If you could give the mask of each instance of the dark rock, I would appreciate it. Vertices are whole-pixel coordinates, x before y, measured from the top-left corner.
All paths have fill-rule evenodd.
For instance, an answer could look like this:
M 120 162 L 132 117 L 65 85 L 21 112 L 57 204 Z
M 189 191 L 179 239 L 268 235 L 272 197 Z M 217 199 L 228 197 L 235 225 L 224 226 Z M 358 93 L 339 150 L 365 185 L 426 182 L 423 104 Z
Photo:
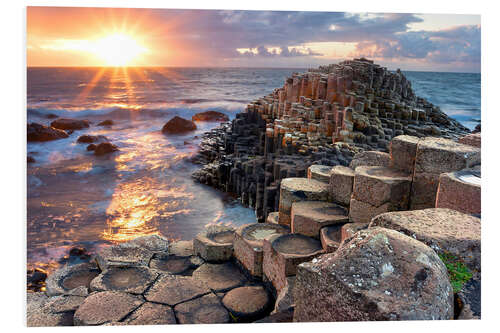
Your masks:
M 99 156 L 114 152 L 119 150 L 117 146 L 112 144 L 108 142 L 104 142 L 99 144 L 95 147 L 94 154 L 98 156 Z
M 45 281 L 47 277 L 47 274 L 45 270 L 38 268 L 36 268 L 33 270 L 28 271 L 28 275 L 27 279 L 28 283 L 34 284 L 38 284 L 41 282 Z
M 175 116 L 175 117 L 171 119 L 164 125 L 162 129 L 162 133 L 169 134 L 178 134 L 196 130 L 196 126 L 193 122 L 177 116 Z
M 261 318 L 271 311 L 270 310 L 272 301 L 270 296 L 266 290 L 261 286 L 244 286 L 231 290 L 223 297 L 222 302 L 223 304 L 239 322 L 250 322 Z
M 99 135 L 96 136 L 92 135 L 82 135 L 77 139 L 77 143 L 92 143 L 102 141 L 108 141 L 108 140 L 105 136 Z
M 50 113 L 46 115 L 46 118 L 49 119 L 53 119 L 58 118 L 58 115 L 51 113 Z
M 51 126 L 58 129 L 65 130 L 78 130 L 89 127 L 89 122 L 86 120 L 82 120 L 66 118 L 60 118 L 51 122 Z
M 220 122 L 224 122 L 229 121 L 229 117 L 223 113 L 215 111 L 208 111 L 204 112 L 201 112 L 196 114 L 192 116 L 192 121 L 197 121 Z
M 106 120 L 105 120 L 97 124 L 97 126 L 111 126 L 115 123 L 112 120 L 108 119 Z
M 27 163 L 34 163 L 37 161 L 31 156 L 27 156 Z
M 95 150 L 97 146 L 98 145 L 93 144 L 89 144 L 86 149 L 88 151 L 95 151 Z
M 27 124 L 27 142 L 39 141 L 41 142 L 54 140 L 68 137 L 68 135 L 65 131 L 51 127 L 49 127 L 39 124 L 35 123 Z

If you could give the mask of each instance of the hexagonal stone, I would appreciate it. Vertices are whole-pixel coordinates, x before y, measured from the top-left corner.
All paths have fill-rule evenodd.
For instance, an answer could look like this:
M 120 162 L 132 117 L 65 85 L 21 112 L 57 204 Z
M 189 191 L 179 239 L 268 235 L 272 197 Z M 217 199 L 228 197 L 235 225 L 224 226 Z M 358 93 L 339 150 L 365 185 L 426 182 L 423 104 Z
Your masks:
M 351 198 L 349 214 L 349 221 L 353 223 L 363 223 L 367 224 L 370 223 L 371 219 L 376 216 L 380 214 L 392 211 L 390 203 L 385 203 L 378 207 L 370 205 L 370 204 Z
M 27 307 L 26 309 L 27 327 L 41 327 L 64 326 L 73 326 L 73 312 L 58 312 L 60 313 L 51 312 L 49 307 L 45 305 L 49 302 L 49 297 L 45 293 L 39 292 L 34 293 L 27 293 Z
M 46 281 L 46 291 L 49 296 L 71 293 L 72 290 L 79 287 L 89 288 L 92 280 L 100 274 L 100 271 L 95 264 L 89 263 L 76 264 L 78 265 L 65 266 L 61 268 L 49 275 Z
M 165 304 L 172 306 L 192 299 L 210 293 L 210 290 L 206 284 L 192 277 L 175 275 L 169 275 L 165 274 L 160 276 L 150 289 L 146 292 L 145 297 L 147 301 Z
M 448 208 L 469 214 L 481 214 L 481 175 L 480 170 L 462 170 L 455 172 L 441 174 L 439 178 L 439 184 L 436 197 L 436 208 Z
M 323 250 L 328 253 L 336 251 L 340 245 L 341 241 L 341 235 L 342 225 L 334 225 L 330 226 L 323 227 L 320 231 L 320 239 L 322 246 Z
M 285 235 L 274 235 L 269 239 L 264 241 L 263 266 L 263 271 L 264 279 L 272 284 L 278 294 L 286 285 L 286 277 L 295 275 L 297 265 L 305 261 L 310 260 L 323 252 L 321 243 L 316 239 L 299 234 L 287 234 Z
M 333 202 L 346 206 L 349 206 L 352 193 L 354 178 L 354 170 L 350 168 L 343 166 L 334 166 L 331 170 L 329 185 L 330 197 Z
M 411 175 L 392 169 L 381 167 L 373 167 L 361 166 L 356 168 L 353 189 L 353 196 L 356 200 L 364 202 L 376 207 L 388 202 L 393 206 L 392 210 L 404 210 L 408 208 L 408 202 L 412 180 Z
M 426 244 L 432 248 L 438 253 L 450 253 L 459 258 L 468 265 L 471 270 L 481 272 L 481 224 L 480 219 L 473 216 L 449 209 L 441 208 L 433 208 L 429 209 L 401 212 L 393 212 L 379 215 L 372 220 L 369 227 L 378 226 L 395 230 L 414 238 Z
M 158 276 L 158 273 L 145 267 L 111 267 L 92 280 L 89 288 L 93 291 L 120 291 L 135 294 L 142 294 L 155 280 Z
M 52 313 L 58 313 L 76 311 L 81 304 L 82 304 L 86 297 L 70 295 L 58 295 L 60 296 L 55 296 L 48 299 L 44 306 Z
M 233 248 L 234 228 L 226 226 L 214 225 L 208 227 L 205 231 L 197 235 L 193 241 L 194 253 L 198 255 L 206 261 L 215 262 L 220 262 L 229 260 L 233 253 Z
M 292 233 L 299 233 L 311 237 L 319 239 L 319 233 L 321 228 L 325 226 L 343 224 L 349 222 L 348 213 L 346 209 L 336 204 L 320 201 L 304 201 L 293 203 L 291 213 L 292 218 L 291 223 L 291 229 Z
M 312 165 L 308 168 L 307 173 L 307 178 L 312 179 L 314 179 L 322 182 L 329 183 L 330 177 L 330 173 L 332 168 L 331 166 L 321 165 Z
M 193 239 L 188 241 L 178 241 L 170 244 L 169 249 L 169 254 L 171 254 L 179 256 L 190 256 L 194 255 L 193 243 Z
M 74 325 L 100 325 L 108 322 L 119 321 L 126 317 L 130 313 L 141 305 L 144 301 L 143 297 L 126 293 L 114 291 L 103 291 L 89 295 L 75 313 L 74 318 Z
M 295 302 L 293 296 L 293 290 L 295 283 L 295 276 L 286 277 L 286 282 L 285 286 L 281 289 L 277 295 L 274 308 L 272 313 L 276 313 L 284 311 L 295 306 Z
M 186 275 L 193 270 L 203 263 L 202 259 L 198 257 L 190 256 L 164 255 L 155 255 L 150 262 L 150 267 L 159 271 L 170 274 L 177 275 Z
M 391 167 L 400 170 L 409 174 L 413 173 L 414 169 L 417 147 L 418 143 L 420 139 L 418 137 L 406 135 L 395 136 L 391 141 L 390 146 Z
M 248 322 L 262 318 L 271 310 L 272 299 L 266 290 L 261 286 L 246 286 L 233 289 L 226 294 L 222 300 L 223 305 L 229 310 L 234 317 L 236 317 L 237 322 Z
M 387 153 L 376 151 L 365 151 L 356 154 L 350 163 L 349 167 L 354 170 L 360 166 L 376 166 L 389 167 L 391 162 L 390 155 Z
M 148 235 L 146 236 L 142 236 L 134 239 L 128 242 L 128 243 L 132 245 L 136 245 L 144 248 L 152 252 L 168 252 L 169 244 L 169 240 L 159 235 Z
M 291 221 L 291 207 L 294 202 L 305 201 L 327 201 L 328 197 L 328 184 L 313 179 L 301 178 L 286 178 L 281 181 L 279 203 L 279 224 L 290 225 Z
M 249 273 L 253 276 L 258 277 L 262 277 L 263 244 L 265 239 L 273 235 L 289 233 L 290 229 L 286 226 L 276 224 L 262 223 L 255 223 L 242 226 L 236 230 L 234 241 L 234 256 Z
M 147 266 L 154 253 L 151 251 L 137 245 L 128 243 L 124 243 L 119 245 L 107 247 L 99 251 L 96 256 L 96 260 L 102 271 L 114 266 L 126 267 L 137 266 Z
M 366 321 L 371 320 L 420 320 L 453 319 L 453 292 L 448 277 L 445 265 L 431 248 L 421 242 L 396 231 L 377 227 L 360 231 L 353 237 L 345 242 L 335 253 L 327 254 L 298 266 L 294 290 L 295 305 L 294 322 Z
M 123 322 L 128 325 L 163 325 L 176 324 L 176 320 L 172 308 L 166 305 L 147 302 L 145 302 L 125 319 Z
M 342 243 L 346 239 L 351 237 L 356 233 L 361 230 L 368 228 L 369 224 L 369 222 L 365 223 L 348 223 L 342 226 L 341 229 L 341 238 L 340 242 Z
M 228 311 L 222 306 L 218 297 L 213 294 L 209 294 L 184 303 L 179 304 L 173 307 L 180 324 L 206 324 L 227 323 L 231 320 Z
M 218 264 L 213 264 L 205 263 L 193 272 L 193 278 L 205 284 L 215 292 L 221 292 L 229 290 L 239 286 L 246 282 L 246 278 L 236 265 L 229 262 L 228 263 Z

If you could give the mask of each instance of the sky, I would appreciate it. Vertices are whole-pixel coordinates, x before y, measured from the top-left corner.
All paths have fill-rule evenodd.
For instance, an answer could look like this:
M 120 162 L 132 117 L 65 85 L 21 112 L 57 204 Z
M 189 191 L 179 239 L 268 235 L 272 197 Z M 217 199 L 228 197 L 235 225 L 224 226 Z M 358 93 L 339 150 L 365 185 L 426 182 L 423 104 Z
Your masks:
M 357 57 L 365 57 L 391 69 L 434 71 L 481 72 L 481 21 L 479 15 L 441 14 L 375 13 L 203 10 L 152 9 L 53 7 L 27 7 L 27 66 L 162 66 L 185 67 L 269 67 L 310 68 Z

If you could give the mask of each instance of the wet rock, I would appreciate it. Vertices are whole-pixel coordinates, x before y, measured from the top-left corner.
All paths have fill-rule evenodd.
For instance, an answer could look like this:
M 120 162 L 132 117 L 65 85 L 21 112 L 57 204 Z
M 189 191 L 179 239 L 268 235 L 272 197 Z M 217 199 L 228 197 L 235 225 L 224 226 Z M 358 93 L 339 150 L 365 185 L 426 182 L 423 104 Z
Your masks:
M 142 236 L 134 239 L 128 242 L 131 245 L 135 245 L 146 249 L 152 252 L 157 253 L 167 253 L 169 246 L 169 240 L 159 235 L 148 235 L 146 236 Z
M 359 166 L 376 166 L 389 167 L 391 162 L 390 155 L 387 153 L 375 151 L 365 151 L 355 155 L 349 166 L 351 169 L 355 169 Z
M 38 141 L 41 142 L 54 140 L 58 139 L 67 138 L 68 134 L 65 131 L 51 127 L 49 127 L 35 123 L 27 124 L 27 142 L 34 142 Z
M 40 268 L 36 268 L 33 270 L 28 270 L 27 278 L 27 282 L 30 284 L 39 284 L 45 281 L 47 277 L 47 272 L 44 270 Z
M 78 326 L 93 325 L 100 325 L 109 322 L 114 322 L 122 320 L 130 313 L 144 303 L 143 297 L 121 292 L 111 291 L 96 292 L 88 296 L 83 303 L 74 314 L 74 324 Z
M 170 244 L 169 250 L 169 254 L 171 254 L 179 256 L 189 256 L 194 255 L 193 242 L 192 240 L 188 241 L 178 241 Z
M 158 276 L 158 273 L 145 267 L 111 267 L 99 275 L 90 282 L 90 291 L 119 291 L 134 294 L 142 294 L 155 280 Z
M 459 308 L 458 319 L 481 319 L 481 281 L 477 279 L 472 278 L 463 286 L 461 291 L 457 295 L 459 304 Z
M 331 225 L 340 225 L 349 222 L 348 211 L 344 208 L 335 204 L 322 201 L 304 201 L 293 203 L 291 213 L 291 229 L 292 233 L 297 233 L 318 239 L 319 239 L 320 228 Z
M 428 209 L 402 212 L 393 212 L 380 215 L 373 219 L 369 227 L 378 226 L 395 230 L 407 235 L 426 244 L 435 250 L 438 254 L 451 253 L 468 265 L 471 270 L 481 272 L 481 223 L 479 218 L 449 209 L 441 208 L 432 208 Z
M 87 256 L 88 254 L 86 249 L 82 247 L 72 247 L 69 252 L 69 256 L 74 257 L 78 257 Z
M 97 124 L 97 126 L 111 126 L 115 123 L 111 120 L 109 119 L 102 121 Z
M 164 125 L 162 129 L 162 133 L 167 134 L 179 134 L 187 132 L 196 130 L 196 126 L 193 122 L 177 116 L 176 116 L 171 119 Z
M 218 122 L 224 122 L 229 121 L 229 117 L 223 113 L 215 111 L 207 111 L 203 112 L 197 113 L 196 114 L 192 116 L 192 121 L 199 121 Z
M 66 118 L 60 118 L 51 122 L 51 127 L 62 130 L 78 130 L 89 127 L 89 123 L 88 120 L 82 120 Z
M 343 166 L 334 166 L 331 170 L 330 176 L 329 187 L 329 194 L 332 201 L 345 206 L 349 206 L 352 193 L 354 178 L 354 171 L 350 168 Z
M 242 226 L 236 230 L 234 241 L 234 256 L 243 267 L 248 271 L 250 275 L 257 277 L 262 277 L 263 246 L 264 240 L 276 234 L 284 234 L 289 233 L 290 229 L 287 227 L 282 225 L 267 223 L 255 223 Z
M 319 321 L 323 322 L 340 321 L 395 320 L 444 320 L 453 318 L 453 292 L 448 279 L 446 268 L 435 252 L 423 243 L 396 231 L 377 227 L 360 231 L 342 245 L 335 253 L 324 255 L 315 260 L 299 265 L 294 290 L 295 303 L 294 322 Z
M 272 299 L 266 290 L 261 286 L 245 286 L 243 287 L 235 288 L 227 293 L 222 300 L 223 304 L 236 319 L 237 322 L 250 322 L 261 318 L 270 312 L 270 308 L 272 303 Z
M 230 320 L 229 314 L 226 309 L 222 306 L 218 297 L 213 294 L 209 294 L 184 303 L 179 304 L 173 307 L 180 324 L 207 324 L 228 323 Z
M 449 173 L 444 173 L 440 175 L 438 188 L 436 196 L 436 208 L 449 208 L 464 213 L 481 215 L 481 174 L 480 170 L 465 170 Z
M 119 150 L 117 146 L 108 142 L 102 142 L 104 143 L 99 143 L 95 148 L 94 153 L 96 156 L 100 156 L 114 152 Z M 88 151 L 88 146 L 87 149 Z
M 133 244 L 123 243 L 123 244 L 107 247 L 99 251 L 96 256 L 96 260 L 99 266 L 103 271 L 111 267 L 128 267 L 147 266 L 154 253 L 147 249 Z
M 211 289 L 215 292 L 223 292 L 234 288 L 240 286 L 246 282 L 246 278 L 234 263 L 227 262 L 229 263 L 217 264 L 205 263 L 194 271 L 192 276 L 196 280 L 207 285 Z
M 108 140 L 105 136 L 99 135 L 83 135 L 79 137 L 78 136 L 77 143 L 91 143 L 104 141 L 108 141 Z
M 175 316 L 172 308 L 166 305 L 147 302 L 145 302 L 125 319 L 123 323 L 127 325 L 163 325 L 176 324 Z
M 210 290 L 204 282 L 194 278 L 185 276 L 162 274 L 149 290 L 145 294 L 145 299 L 151 302 L 166 304 L 166 305 L 173 306 L 179 303 L 187 301 L 210 293 Z
M 97 145 L 93 144 L 89 144 L 86 149 L 88 151 L 95 151 L 97 147 Z
M 295 303 L 293 294 L 293 290 L 295 283 L 295 276 L 290 276 L 286 278 L 286 282 L 285 286 L 281 289 L 277 295 L 274 308 L 272 313 L 277 313 L 282 312 L 294 307 Z
M 193 241 L 194 253 L 209 262 L 221 262 L 229 260 L 233 254 L 233 250 L 234 228 L 226 226 L 212 225 L 206 228 L 203 232 L 199 233 Z
M 53 119 L 58 118 L 58 115 L 51 113 L 50 113 L 46 115 L 46 118 L 49 119 Z
M 96 265 L 92 263 L 81 263 L 83 264 L 71 265 L 72 266 L 67 265 L 61 268 L 49 275 L 46 281 L 46 291 L 49 296 L 64 294 L 69 294 L 74 289 L 80 287 L 89 288 L 92 280 L 100 274 L 100 271 Z
M 36 162 L 35 158 L 32 158 L 34 157 L 28 155 L 27 158 L 27 163 L 34 163 Z

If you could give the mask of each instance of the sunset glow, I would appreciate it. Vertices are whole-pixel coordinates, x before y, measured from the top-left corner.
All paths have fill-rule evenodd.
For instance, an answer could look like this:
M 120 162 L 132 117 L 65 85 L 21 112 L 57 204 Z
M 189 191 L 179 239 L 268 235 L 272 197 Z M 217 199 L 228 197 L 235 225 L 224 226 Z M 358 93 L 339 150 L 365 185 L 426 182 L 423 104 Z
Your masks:
M 124 66 L 128 64 L 138 56 L 148 51 L 147 49 L 142 46 L 132 37 L 125 34 L 117 33 L 105 37 L 96 41 L 90 51 L 94 53 L 104 61 L 106 65 L 113 66 Z

